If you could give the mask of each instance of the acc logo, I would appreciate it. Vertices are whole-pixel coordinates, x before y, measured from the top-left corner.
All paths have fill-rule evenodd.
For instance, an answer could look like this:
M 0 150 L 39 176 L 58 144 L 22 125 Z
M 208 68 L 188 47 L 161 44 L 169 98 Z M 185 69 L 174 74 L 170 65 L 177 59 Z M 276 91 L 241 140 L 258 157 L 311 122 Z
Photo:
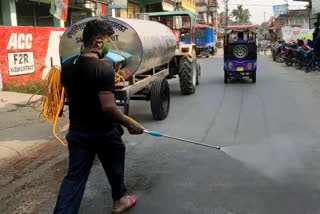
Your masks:
M 7 46 L 7 50 L 15 50 L 20 49 L 18 50 L 31 49 L 32 47 L 32 34 L 22 34 L 12 33 L 9 41 Z

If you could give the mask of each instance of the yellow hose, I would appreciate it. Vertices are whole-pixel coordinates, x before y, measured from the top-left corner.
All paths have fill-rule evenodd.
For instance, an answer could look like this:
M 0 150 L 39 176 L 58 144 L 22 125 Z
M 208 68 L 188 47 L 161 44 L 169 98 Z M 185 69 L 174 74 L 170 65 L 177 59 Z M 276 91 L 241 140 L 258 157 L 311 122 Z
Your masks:
M 65 90 L 61 83 L 61 68 L 57 66 L 53 66 L 50 70 L 47 75 L 42 86 L 42 90 L 44 93 L 43 97 L 37 101 L 32 103 L 31 107 L 36 110 L 38 110 L 37 107 L 42 106 L 40 116 L 42 116 L 49 124 L 53 124 L 53 135 L 62 145 L 67 146 L 67 144 L 57 135 L 56 131 L 56 127 L 58 122 L 58 118 L 60 114 L 63 109 L 63 106 L 65 98 Z M 115 83 L 118 84 L 122 81 L 125 86 L 125 80 L 121 74 L 120 75 L 120 71 L 116 72 Z M 32 96 L 29 100 L 29 104 L 32 98 Z
M 56 127 L 58 122 L 58 118 L 60 114 L 63 109 L 63 106 L 65 98 L 65 90 L 61 83 L 61 68 L 57 66 L 53 66 L 49 71 L 40 90 L 44 92 L 44 94 L 42 98 L 38 100 L 31 103 L 31 101 L 34 95 L 29 98 L 29 103 L 32 108 L 37 111 L 40 106 L 42 106 L 42 109 L 40 109 L 40 114 L 49 124 L 53 124 L 53 135 L 62 145 L 67 146 L 67 145 L 56 133 Z M 120 69 L 116 72 L 115 79 L 116 86 L 120 86 L 121 81 L 123 83 L 122 87 L 125 87 L 125 83 L 126 83 L 125 79 L 121 73 L 122 72 L 128 72 L 128 70 L 119 68 Z M 111 41 L 114 46 L 117 50 L 121 56 L 121 52 L 113 41 Z M 137 123 L 137 122 L 130 118 L 129 119 Z
M 53 66 L 50 70 L 46 77 L 42 88 L 44 92 L 43 98 L 39 100 L 40 102 L 40 106 L 42 103 L 42 109 L 40 114 L 49 124 L 53 124 L 53 134 L 55 137 L 62 145 L 67 146 L 67 145 L 56 133 L 56 128 L 58 120 L 58 118 L 60 114 L 63 109 L 65 91 L 61 84 L 61 68 L 57 66 Z M 36 111 L 36 105 L 38 106 L 39 105 L 35 102 L 33 106 Z
M 132 118 L 128 116 L 126 116 L 128 119 L 139 126 L 144 130 L 146 130 L 142 125 Z

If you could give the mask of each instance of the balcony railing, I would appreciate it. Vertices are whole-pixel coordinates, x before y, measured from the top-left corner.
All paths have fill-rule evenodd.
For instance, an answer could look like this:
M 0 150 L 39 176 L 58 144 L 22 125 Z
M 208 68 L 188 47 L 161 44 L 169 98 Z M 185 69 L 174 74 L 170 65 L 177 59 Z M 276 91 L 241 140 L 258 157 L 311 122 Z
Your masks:
M 196 0 L 196 5 L 208 5 L 209 4 L 209 0 Z

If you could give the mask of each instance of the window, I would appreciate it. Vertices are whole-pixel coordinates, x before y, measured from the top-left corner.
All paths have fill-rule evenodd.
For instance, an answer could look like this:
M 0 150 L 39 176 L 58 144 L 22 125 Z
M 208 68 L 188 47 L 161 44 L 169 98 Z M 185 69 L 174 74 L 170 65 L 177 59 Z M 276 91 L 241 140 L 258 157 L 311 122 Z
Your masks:
M 212 12 L 212 17 L 216 17 L 217 16 L 217 12 L 215 11 Z
M 197 29 L 195 32 L 195 37 L 200 38 L 205 38 L 205 29 Z
M 37 2 L 23 1 L 16 2 L 17 21 L 19 26 L 54 26 L 53 21 L 53 17 L 49 12 L 50 8 L 50 4 L 46 4 Z
M 147 5 L 147 12 L 157 12 L 162 11 L 162 3 L 154 3 L 156 4 L 151 4 Z
M 68 13 L 68 19 L 67 17 L 66 27 L 68 27 L 77 22 L 90 16 L 90 10 L 82 10 L 74 8 L 69 8 Z

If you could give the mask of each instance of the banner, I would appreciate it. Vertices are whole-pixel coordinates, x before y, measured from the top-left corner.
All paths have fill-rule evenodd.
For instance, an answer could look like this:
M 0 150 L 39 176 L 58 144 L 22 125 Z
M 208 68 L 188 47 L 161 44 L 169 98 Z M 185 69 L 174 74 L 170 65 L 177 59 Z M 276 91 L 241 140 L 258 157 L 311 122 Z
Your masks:
M 284 4 L 282 5 L 277 5 L 273 6 L 273 13 L 275 18 L 276 18 L 281 15 L 288 15 L 288 4 Z
M 129 1 L 125 0 L 108 0 L 108 8 L 113 9 L 126 9 L 127 7 L 127 2 Z
M 55 17 L 60 20 L 63 20 L 65 22 L 67 21 L 68 7 L 69 0 L 52 0 L 51 3 L 50 13 Z
M 99 16 L 107 16 L 107 6 L 106 4 L 98 3 L 96 5 L 96 14 Z
M 313 29 L 307 29 L 297 28 L 287 27 L 283 27 L 282 30 L 282 34 L 283 40 L 287 41 L 285 42 L 289 42 L 296 41 L 298 39 L 305 39 L 303 40 L 311 39 L 312 41 L 312 37 Z
M 60 66 L 59 47 L 60 39 L 65 30 L 64 28 L 40 27 L 0 27 L 0 33 L 1 37 L 0 44 L 0 70 L 3 86 L 9 82 L 16 82 L 23 83 L 27 81 L 39 81 L 43 79 L 51 68 L 51 64 Z
M 162 9 L 165 11 L 172 11 L 170 12 L 174 11 L 175 7 L 173 4 L 163 1 L 162 4 Z

